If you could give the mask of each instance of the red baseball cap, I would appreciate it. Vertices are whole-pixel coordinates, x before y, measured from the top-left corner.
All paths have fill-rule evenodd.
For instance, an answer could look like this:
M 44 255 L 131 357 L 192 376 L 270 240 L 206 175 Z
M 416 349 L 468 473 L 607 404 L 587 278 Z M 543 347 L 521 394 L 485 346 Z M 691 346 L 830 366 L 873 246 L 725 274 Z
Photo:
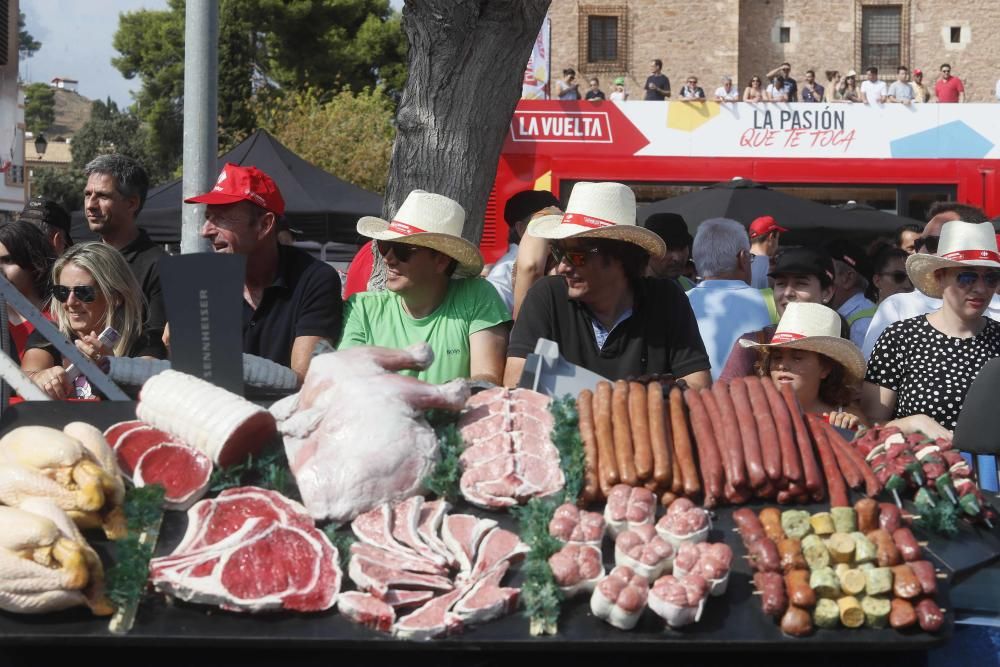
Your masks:
M 253 166 L 241 166 L 226 162 L 216 184 L 208 193 L 185 199 L 185 203 L 200 203 L 212 205 L 227 205 L 245 201 L 249 201 L 279 216 L 284 214 L 285 204 L 278 187 L 268 175 Z
M 778 226 L 773 217 L 769 216 L 762 216 L 755 219 L 751 224 L 749 228 L 749 235 L 751 239 L 768 234 L 775 231 L 783 233 L 789 231 L 785 228 Z

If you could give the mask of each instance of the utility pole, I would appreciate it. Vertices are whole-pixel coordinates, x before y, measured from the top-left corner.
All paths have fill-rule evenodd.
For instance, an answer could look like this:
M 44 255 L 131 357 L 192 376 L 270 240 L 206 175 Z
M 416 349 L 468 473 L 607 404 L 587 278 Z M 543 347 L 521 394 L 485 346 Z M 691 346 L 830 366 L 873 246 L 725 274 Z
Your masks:
M 217 103 L 218 83 L 218 41 L 219 27 L 218 4 L 217 0 L 187 0 L 185 11 L 185 59 L 183 137 L 183 171 L 182 190 L 184 199 L 206 192 L 215 184 L 218 171 Z M 181 253 L 205 252 L 209 250 L 207 241 L 198 235 L 204 221 L 204 205 L 183 204 L 182 211 Z

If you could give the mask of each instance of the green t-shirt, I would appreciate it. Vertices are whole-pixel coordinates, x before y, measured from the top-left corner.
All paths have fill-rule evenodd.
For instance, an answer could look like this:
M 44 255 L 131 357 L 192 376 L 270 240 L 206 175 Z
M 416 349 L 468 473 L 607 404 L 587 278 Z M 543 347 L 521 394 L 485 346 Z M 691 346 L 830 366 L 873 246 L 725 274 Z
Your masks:
M 400 297 L 391 291 L 357 293 L 349 299 L 346 306 L 345 325 L 339 348 L 344 349 L 361 345 L 373 345 L 394 348 L 403 348 L 419 342 L 428 342 L 436 355 L 432 364 L 426 371 L 402 371 L 422 380 L 437 384 L 470 376 L 470 335 L 511 320 L 509 312 L 495 288 L 483 278 L 450 280 L 447 294 L 441 305 L 427 317 L 416 319 L 406 313 Z

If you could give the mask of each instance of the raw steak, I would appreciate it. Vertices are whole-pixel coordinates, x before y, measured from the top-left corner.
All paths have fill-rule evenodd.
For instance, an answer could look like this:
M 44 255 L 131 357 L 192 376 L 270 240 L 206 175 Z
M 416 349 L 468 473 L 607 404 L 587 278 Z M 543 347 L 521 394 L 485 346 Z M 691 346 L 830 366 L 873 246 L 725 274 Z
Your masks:
M 520 589 L 501 587 L 500 583 L 510 564 L 504 563 L 492 570 L 489 574 L 478 580 L 453 608 L 453 612 L 466 624 L 486 622 L 507 614 L 511 612 L 516 608 Z
M 118 439 L 127 432 L 139 427 L 148 426 L 139 420 L 129 420 L 114 424 L 106 429 L 103 434 L 107 442 L 113 449 L 116 447 Z
M 421 509 L 418 529 L 418 533 L 425 543 L 446 560 L 449 566 L 458 566 L 457 559 L 444 543 L 439 536 L 443 519 L 450 507 L 449 503 L 443 500 L 438 500 L 431 502 L 425 502 Z
M 337 601 L 338 610 L 351 621 L 372 629 L 382 632 L 389 632 L 395 620 L 395 612 L 392 606 L 367 593 L 351 591 L 342 593 Z
M 410 558 L 423 558 L 420 554 L 397 541 L 392 534 L 392 527 L 394 520 L 394 511 L 391 505 L 387 503 L 383 504 L 357 517 L 351 524 L 352 532 L 362 541 L 376 547 Z
M 161 484 L 165 490 L 165 508 L 179 510 L 186 510 L 204 495 L 208 487 L 213 468 L 211 460 L 198 450 L 176 443 L 161 443 L 149 449 L 140 457 L 134 470 L 134 481 L 136 488 L 152 484 Z
M 108 440 L 115 452 L 119 467 L 126 476 L 130 478 L 133 476 L 135 467 L 142 456 L 150 449 L 160 444 L 174 442 L 173 438 L 169 434 L 147 425 L 140 425 L 120 433 L 115 441 Z M 123 422 L 128 425 L 133 422 Z
M 422 496 L 414 496 L 393 507 L 392 535 L 398 542 L 408 547 L 425 558 L 442 566 L 447 566 L 448 560 L 435 552 L 431 547 L 424 543 L 418 531 L 420 516 L 424 500 Z
M 370 593 L 381 599 L 385 598 L 390 588 L 417 589 L 427 589 L 441 591 L 451 591 L 454 587 L 450 580 L 440 576 L 421 574 L 390 568 L 365 558 L 354 555 L 351 559 L 348 571 L 349 576 L 359 589 Z
M 397 622 L 392 629 L 393 636 L 408 639 L 427 639 L 461 632 L 463 628 L 462 620 L 458 615 L 450 612 L 451 607 L 466 593 L 466 589 L 456 589 L 451 592 L 433 599 L 412 613 Z
M 449 571 L 445 568 L 437 565 L 433 562 L 422 558 L 412 558 L 376 547 L 364 542 L 354 542 L 350 548 L 351 554 L 397 569 L 426 574 L 447 575 Z
M 495 521 L 487 519 L 480 519 L 472 515 L 459 514 L 446 516 L 442 525 L 442 537 L 444 542 L 454 555 L 459 564 L 462 571 L 471 572 L 479 544 L 487 531 L 491 530 L 497 525 Z
M 472 568 L 471 579 L 477 580 L 488 576 L 493 569 L 501 566 L 505 569 L 514 560 L 531 550 L 516 534 L 500 528 L 493 529 L 484 537 L 479 546 L 474 567 Z
M 431 472 L 439 457 L 437 437 L 422 415 L 428 407 L 459 411 L 468 397 L 467 382 L 459 380 L 436 386 L 391 371 L 426 368 L 434 358 L 429 345 L 421 344 L 402 350 L 374 347 L 357 347 L 314 357 L 300 392 L 278 402 L 271 407 L 284 440 L 287 457 L 306 506 L 314 517 L 343 523 L 383 503 L 404 499 L 421 492 L 424 478 Z

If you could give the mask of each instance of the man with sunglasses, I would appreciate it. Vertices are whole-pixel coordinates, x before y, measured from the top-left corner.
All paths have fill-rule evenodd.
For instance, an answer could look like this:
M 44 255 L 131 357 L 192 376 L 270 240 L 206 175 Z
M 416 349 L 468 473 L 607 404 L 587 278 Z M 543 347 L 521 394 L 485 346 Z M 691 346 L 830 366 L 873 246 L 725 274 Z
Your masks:
M 941 75 L 935 84 L 934 90 L 938 103 L 963 103 L 965 99 L 964 85 L 960 78 L 951 75 L 951 66 L 947 63 L 943 63 L 940 68 Z
M 855 244 L 845 240 L 836 240 L 827 243 L 826 249 L 833 260 L 835 272 L 833 296 L 828 305 L 839 313 L 846 321 L 850 329 L 850 340 L 860 348 L 863 345 L 866 333 L 876 310 L 875 304 L 864 295 L 872 279 L 872 272 L 869 260 L 864 251 Z
M 457 378 L 469 378 L 497 384 L 501 382 L 506 354 L 510 314 L 495 288 L 480 276 L 484 261 L 477 246 L 461 237 L 466 217 L 464 209 L 449 197 L 414 189 L 390 221 L 370 216 L 361 218 L 357 224 L 357 233 L 374 240 L 385 265 L 387 291 L 357 293 L 349 299 L 340 349 L 368 345 L 402 348 L 420 342 L 428 342 L 434 353 L 434 360 L 428 368 L 420 372 L 403 371 L 430 383 L 441 384 Z
M 212 191 L 184 201 L 207 204 L 201 236 L 209 240 L 216 253 L 245 255 L 246 261 L 243 295 L 243 351 L 290 367 L 302 381 L 307 371 L 316 345 L 323 340 L 334 345 L 339 337 L 342 320 L 343 304 L 340 297 L 340 277 L 333 268 L 295 247 L 279 244 L 277 239 L 278 221 L 284 214 L 285 204 L 277 185 L 268 175 L 256 168 L 226 163 Z
M 528 226 L 528 235 L 548 239 L 557 265 L 557 275 L 543 278 L 529 290 L 511 334 L 504 384 L 515 387 L 520 381 L 527 355 L 533 353 L 539 338 L 556 341 L 563 359 L 612 380 L 656 374 L 677 376 L 696 388 L 710 385 L 709 362 L 690 303 L 675 282 L 644 276 L 649 257 L 661 258 L 665 252 L 665 242 L 653 232 L 636 224 L 635 194 L 625 184 L 580 182 L 573 188 L 565 214 L 540 216 Z
M 887 327 L 895 322 L 928 313 L 941 308 L 941 299 L 930 297 L 918 290 L 906 293 L 896 294 L 880 302 L 869 326 L 862 348 L 862 355 L 869 359 L 879 337 Z M 984 213 L 976 207 L 952 201 L 933 203 L 928 212 L 929 220 L 920 236 L 914 243 L 915 252 L 933 255 L 937 253 L 941 230 L 946 222 L 958 220 L 971 223 L 981 223 L 989 220 Z M 984 315 L 990 319 L 1000 320 L 1000 297 L 994 296 Z

